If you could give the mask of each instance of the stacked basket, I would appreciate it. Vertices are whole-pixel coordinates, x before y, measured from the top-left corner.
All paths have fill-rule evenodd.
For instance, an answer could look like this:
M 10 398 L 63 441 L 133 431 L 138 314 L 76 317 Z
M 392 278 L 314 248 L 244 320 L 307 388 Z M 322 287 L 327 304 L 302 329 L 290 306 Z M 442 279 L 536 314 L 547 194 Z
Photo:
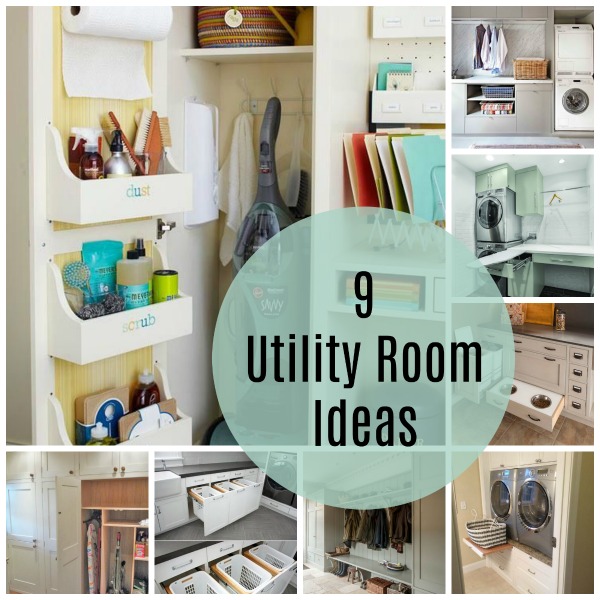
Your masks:
M 467 532 L 472 541 L 480 547 L 484 549 L 490 548 L 499 545 L 506 544 L 506 523 L 498 523 L 496 520 L 488 519 L 483 520 L 467 522 L 466 527 Z

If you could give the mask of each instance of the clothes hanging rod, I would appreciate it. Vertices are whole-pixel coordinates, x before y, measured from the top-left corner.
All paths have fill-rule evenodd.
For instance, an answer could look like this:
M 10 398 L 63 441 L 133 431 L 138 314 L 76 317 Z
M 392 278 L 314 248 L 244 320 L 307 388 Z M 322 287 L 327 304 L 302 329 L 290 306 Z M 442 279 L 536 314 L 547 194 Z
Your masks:
M 462 19 L 452 19 L 452 24 L 472 25 L 483 24 L 491 24 L 503 26 L 506 24 L 535 25 L 545 24 L 548 19 L 539 19 L 535 20 L 529 19 L 520 19 L 516 18 L 510 19 L 496 19 L 474 18 L 464 18 Z
M 590 185 L 586 185 L 584 186 L 580 186 L 555 190 L 550 190 L 540 192 L 542 193 L 557 193 L 566 191 L 570 191 L 580 189 L 586 189 L 590 187 Z

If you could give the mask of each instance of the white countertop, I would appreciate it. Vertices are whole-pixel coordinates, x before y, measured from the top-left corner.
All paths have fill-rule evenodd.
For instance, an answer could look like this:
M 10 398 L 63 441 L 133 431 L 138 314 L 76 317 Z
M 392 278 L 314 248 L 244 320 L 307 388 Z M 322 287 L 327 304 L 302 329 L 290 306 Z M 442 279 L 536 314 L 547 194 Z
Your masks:
M 554 254 L 584 256 L 594 256 L 593 246 L 589 245 L 559 245 L 532 243 L 525 243 L 494 254 L 479 259 L 484 266 L 487 266 L 504 262 L 516 257 L 523 253 L 542 254 Z
M 490 85 L 503 85 L 526 84 L 549 84 L 553 83 L 553 79 L 537 80 L 530 80 L 516 79 L 512 77 L 500 77 L 473 76 L 465 79 L 451 79 L 452 83 L 463 84 Z

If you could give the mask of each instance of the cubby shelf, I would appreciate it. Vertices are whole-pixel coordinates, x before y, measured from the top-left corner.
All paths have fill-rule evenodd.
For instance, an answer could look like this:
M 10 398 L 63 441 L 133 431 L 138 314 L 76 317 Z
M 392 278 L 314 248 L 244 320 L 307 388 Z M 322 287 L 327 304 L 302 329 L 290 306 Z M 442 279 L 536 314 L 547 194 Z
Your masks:
M 217 64 L 236 64 L 259 63 L 286 62 L 310 62 L 313 58 L 313 46 L 275 46 L 271 47 L 246 47 L 224 48 L 203 48 L 185 49 L 180 51 L 181 55 L 187 59 L 196 59 Z
M 167 158 L 165 166 L 167 173 L 162 175 L 116 178 L 88 181 L 83 181 L 74 176 L 69 169 L 64 154 L 60 134 L 55 127 L 48 125 L 46 134 L 47 152 L 47 193 L 46 214 L 48 220 L 82 225 L 147 217 L 190 210 L 192 206 L 192 175 L 178 171 Z
M 192 298 L 181 294 L 177 299 L 87 320 L 83 320 L 76 316 L 67 302 L 60 270 L 56 264 L 48 263 L 48 355 L 82 365 L 175 339 L 192 333 Z M 156 246 L 153 250 L 154 266 L 157 270 L 163 268 L 164 262 Z

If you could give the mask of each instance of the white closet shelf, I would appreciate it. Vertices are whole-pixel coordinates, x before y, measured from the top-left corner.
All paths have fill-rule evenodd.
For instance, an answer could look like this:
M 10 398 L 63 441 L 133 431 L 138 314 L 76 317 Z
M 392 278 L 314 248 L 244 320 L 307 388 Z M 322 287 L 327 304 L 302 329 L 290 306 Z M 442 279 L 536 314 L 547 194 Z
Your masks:
M 372 115 L 371 119 L 373 123 L 418 123 L 441 124 L 445 123 L 445 90 L 379 91 L 374 89 L 372 96 Z
M 178 420 L 168 426 L 154 432 L 142 435 L 132 440 L 117 445 L 119 446 L 129 445 L 134 446 L 160 446 L 183 445 L 192 445 L 192 419 L 178 409 Z M 70 439 L 66 429 L 64 413 L 59 399 L 52 395 L 48 399 L 49 403 L 48 436 L 48 444 L 52 445 L 75 446 Z M 157 364 L 154 367 L 155 378 L 161 392 L 161 397 L 166 398 L 172 397 L 165 374 L 161 366 Z
M 165 166 L 167 173 L 162 175 L 115 178 L 90 181 L 83 181 L 74 176 L 69 169 L 64 154 L 60 134 L 55 127 L 48 125 L 46 134 L 47 158 L 47 215 L 48 220 L 82 225 L 153 216 L 190 210 L 192 206 L 192 174 L 179 172 L 170 161 L 168 154 Z
M 192 297 L 181 295 L 176 299 L 87 320 L 83 320 L 76 316 L 67 302 L 61 272 L 56 263 L 48 263 L 48 355 L 82 365 L 175 339 L 192 333 Z M 165 263 L 156 247 L 153 250 L 155 269 L 161 269 Z
M 308 62 L 312 61 L 314 51 L 312 46 L 276 46 L 272 47 L 248 47 L 214 48 L 186 49 L 180 51 L 181 56 L 187 59 L 196 59 L 217 64 L 235 64 L 258 63 L 289 62 Z

